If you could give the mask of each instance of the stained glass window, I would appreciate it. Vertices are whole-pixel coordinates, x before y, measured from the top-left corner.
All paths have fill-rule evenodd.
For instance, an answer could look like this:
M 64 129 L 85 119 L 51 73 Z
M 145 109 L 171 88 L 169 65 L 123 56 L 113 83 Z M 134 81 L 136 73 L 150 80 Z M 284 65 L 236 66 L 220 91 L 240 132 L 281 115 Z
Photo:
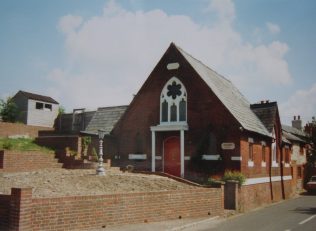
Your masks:
M 173 77 L 168 81 L 167 82 L 162 90 L 160 100 L 160 122 L 163 123 L 180 123 L 186 122 L 187 118 L 187 95 L 186 90 L 184 86 L 178 78 L 174 77 Z

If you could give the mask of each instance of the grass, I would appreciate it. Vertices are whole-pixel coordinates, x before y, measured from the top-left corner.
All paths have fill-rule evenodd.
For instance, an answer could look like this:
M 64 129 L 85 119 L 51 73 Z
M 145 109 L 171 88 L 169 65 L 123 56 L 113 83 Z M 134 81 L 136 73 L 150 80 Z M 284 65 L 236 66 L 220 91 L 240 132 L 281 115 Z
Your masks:
M 0 137 L 0 150 L 7 150 L 26 151 L 41 151 L 47 153 L 51 153 L 54 151 L 50 149 L 42 146 L 37 145 L 34 141 L 34 139 L 28 138 L 4 138 Z

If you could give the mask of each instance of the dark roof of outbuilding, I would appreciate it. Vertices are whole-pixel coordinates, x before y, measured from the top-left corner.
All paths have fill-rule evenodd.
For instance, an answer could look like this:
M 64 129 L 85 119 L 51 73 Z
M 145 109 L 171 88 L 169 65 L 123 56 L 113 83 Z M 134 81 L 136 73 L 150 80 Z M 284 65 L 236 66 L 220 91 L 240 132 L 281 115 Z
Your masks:
M 98 130 L 100 129 L 105 130 L 106 134 L 110 134 L 115 125 L 121 117 L 125 112 L 128 106 L 115 106 L 111 107 L 104 107 L 98 108 L 96 112 L 88 125 L 86 129 L 83 133 L 92 134 L 98 134 Z
M 26 98 L 40 101 L 56 104 L 60 104 L 57 101 L 52 98 L 48 96 L 41 95 L 28 92 L 22 91 L 20 90 L 16 95 L 20 93 L 21 94 L 25 96 Z
M 254 112 L 264 125 L 271 134 L 274 127 L 274 126 L 277 114 L 277 103 L 275 102 L 262 102 L 264 103 L 254 104 L 253 104 L 250 106 L 252 111 Z
M 271 136 L 267 130 L 263 124 L 251 109 L 248 101 L 231 82 L 204 64 L 200 61 L 196 59 L 176 45 L 172 44 L 176 47 L 193 68 L 214 93 L 240 124 L 243 128 L 249 131 L 255 132 L 267 136 Z

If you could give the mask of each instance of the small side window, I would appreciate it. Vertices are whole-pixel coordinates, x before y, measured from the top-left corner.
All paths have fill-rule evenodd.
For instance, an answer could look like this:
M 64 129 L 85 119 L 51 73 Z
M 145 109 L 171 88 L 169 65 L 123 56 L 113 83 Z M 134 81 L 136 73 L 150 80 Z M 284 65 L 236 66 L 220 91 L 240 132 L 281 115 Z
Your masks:
M 45 104 L 45 110 L 52 111 L 52 105 L 50 104 Z
M 43 110 L 44 108 L 44 104 L 39 102 L 36 102 L 35 108 L 38 110 Z

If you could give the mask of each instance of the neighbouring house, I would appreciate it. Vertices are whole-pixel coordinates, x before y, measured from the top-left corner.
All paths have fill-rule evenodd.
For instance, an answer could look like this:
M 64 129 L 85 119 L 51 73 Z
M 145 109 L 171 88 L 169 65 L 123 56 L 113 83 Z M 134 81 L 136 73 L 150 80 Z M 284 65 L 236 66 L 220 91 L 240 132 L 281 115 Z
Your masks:
M 309 147 L 309 135 L 302 130 L 302 122 L 299 116 L 294 116 L 294 118 L 292 121 L 292 126 L 282 125 L 283 135 L 286 139 L 290 141 L 291 161 L 291 165 L 293 174 L 293 183 L 297 190 L 302 190 L 303 186 L 304 173 L 305 171 L 306 158 Z
M 59 103 L 57 101 L 50 97 L 23 91 L 19 90 L 13 97 L 13 100 L 17 106 L 19 114 L 17 121 L 21 122 L 27 125 L 39 126 L 48 127 L 53 127 L 56 118 L 58 114 Z

